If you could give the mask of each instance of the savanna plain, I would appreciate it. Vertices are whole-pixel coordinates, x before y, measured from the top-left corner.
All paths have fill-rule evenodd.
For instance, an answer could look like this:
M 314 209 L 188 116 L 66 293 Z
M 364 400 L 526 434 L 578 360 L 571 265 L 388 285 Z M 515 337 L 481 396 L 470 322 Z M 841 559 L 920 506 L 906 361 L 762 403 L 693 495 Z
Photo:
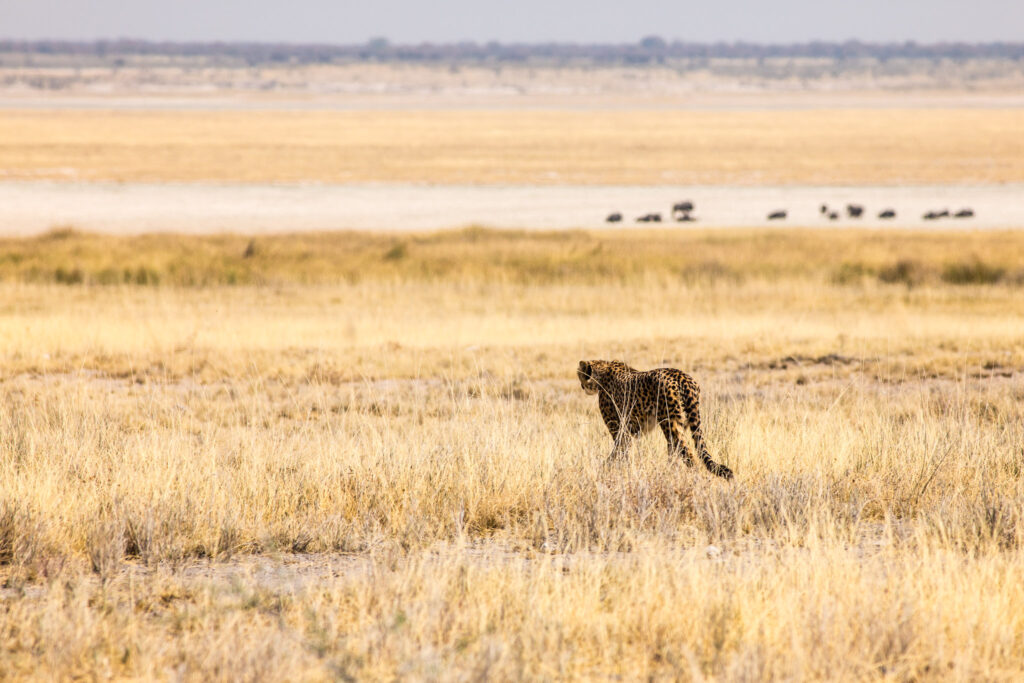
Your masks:
M 0 243 L 0 337 L 4 349 L 0 395 L 0 676 L 37 678 L 388 679 L 573 678 L 1011 680 L 1024 670 L 1024 489 L 1021 482 L 1024 435 L 1024 236 L 1010 231 L 712 230 L 519 232 L 472 229 L 413 235 L 338 233 L 262 237 L 100 236 L 67 229 Z M 624 358 L 640 369 L 673 365 L 694 374 L 703 387 L 703 419 L 712 456 L 737 472 L 730 483 L 669 457 L 660 433 L 641 439 L 627 459 L 609 460 L 611 440 L 573 374 L 583 358 Z
M 1024 233 L 943 226 L 937 231 L 838 229 L 488 230 L 260 235 L 88 234 L 68 225 L 30 238 L 0 240 L 0 678 L 53 679 L 299 680 L 670 679 L 695 680 L 1020 680 L 1024 667 Z M 92 106 L 53 90 L 0 109 L 0 173 L 18 183 L 317 183 L 917 185 L 1022 183 L 1024 123 L 1014 85 L 992 93 L 945 92 L 940 100 L 873 94 L 884 106 L 851 106 L 826 93 L 798 106 L 764 106 L 772 93 L 743 91 L 742 106 L 689 107 L 689 89 L 670 102 L 628 109 L 642 71 L 598 106 L 509 106 L 505 94 L 478 103 L 476 73 L 434 69 L 432 78 L 467 89 L 473 106 L 431 106 L 421 86 L 399 91 L 410 106 L 332 106 L 259 98 L 246 106 L 168 105 L 96 95 Z M 627 458 L 610 459 L 611 439 L 574 375 L 579 359 L 623 359 L 640 369 L 677 366 L 701 382 L 704 431 L 713 458 L 737 473 L 729 483 L 671 457 L 659 433 L 640 438 Z M 531 70 L 500 75 L 539 89 Z M 306 73 L 281 66 L 272 81 Z

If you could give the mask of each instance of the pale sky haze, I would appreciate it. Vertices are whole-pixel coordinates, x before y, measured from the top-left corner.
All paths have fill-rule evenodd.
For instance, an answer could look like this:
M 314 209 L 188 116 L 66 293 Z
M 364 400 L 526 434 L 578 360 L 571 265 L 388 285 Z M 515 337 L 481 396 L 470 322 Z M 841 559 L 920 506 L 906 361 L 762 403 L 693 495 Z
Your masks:
M 0 38 L 89 40 L 103 38 L 139 38 L 152 40 L 359 43 L 380 35 L 398 43 L 473 41 L 532 42 L 634 42 L 647 34 L 695 42 L 744 41 L 771 43 L 858 39 L 871 42 L 1024 41 L 1024 0 L 719 0 L 687 1 L 657 0 L 520 0 L 512 3 L 493 0 L 291 0 L 0 0 Z

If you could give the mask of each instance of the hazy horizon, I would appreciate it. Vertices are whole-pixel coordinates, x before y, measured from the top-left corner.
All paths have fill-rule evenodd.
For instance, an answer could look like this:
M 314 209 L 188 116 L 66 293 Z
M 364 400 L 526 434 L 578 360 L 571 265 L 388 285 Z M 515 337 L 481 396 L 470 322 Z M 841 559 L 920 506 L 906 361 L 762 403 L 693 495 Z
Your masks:
M 976 0 L 967 11 L 959 0 L 867 0 L 857 4 L 800 0 L 778 0 L 770 5 L 756 0 L 728 0 L 716 3 L 677 3 L 666 0 L 640 0 L 627 6 L 605 1 L 566 0 L 555 5 L 537 0 L 520 0 L 510 12 L 508 3 L 443 0 L 427 5 L 406 0 L 382 0 L 370 6 L 332 3 L 327 0 L 299 0 L 283 6 L 270 0 L 207 2 L 183 0 L 172 5 L 155 1 L 95 0 L 87 4 L 73 0 L 0 0 L 0 38 L 19 40 L 71 40 L 132 39 L 185 42 L 275 42 L 357 44 L 381 36 L 394 43 L 506 42 L 630 43 L 652 34 L 670 41 L 779 43 L 858 40 L 866 42 L 1012 42 L 1024 40 L 1024 2 L 1016 5 L 1000 0 Z

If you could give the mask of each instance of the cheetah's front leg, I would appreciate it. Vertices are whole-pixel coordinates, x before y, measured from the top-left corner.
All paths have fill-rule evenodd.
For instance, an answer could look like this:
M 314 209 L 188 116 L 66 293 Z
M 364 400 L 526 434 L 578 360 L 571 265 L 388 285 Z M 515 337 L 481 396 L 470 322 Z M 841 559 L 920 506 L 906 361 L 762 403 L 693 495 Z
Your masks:
M 628 454 L 632 440 L 632 436 L 628 429 L 622 429 L 618 418 L 606 418 L 605 422 L 613 441 L 613 445 L 608 459 L 618 459 Z
M 613 446 L 608 459 L 619 458 L 628 453 L 631 443 L 631 435 L 628 429 L 622 429 L 619 412 L 613 401 L 608 397 L 602 395 L 599 400 L 600 412 L 613 440 Z
M 623 430 L 615 438 L 612 449 L 609 455 L 609 459 L 621 459 L 628 455 L 632 442 L 632 437 L 628 432 Z

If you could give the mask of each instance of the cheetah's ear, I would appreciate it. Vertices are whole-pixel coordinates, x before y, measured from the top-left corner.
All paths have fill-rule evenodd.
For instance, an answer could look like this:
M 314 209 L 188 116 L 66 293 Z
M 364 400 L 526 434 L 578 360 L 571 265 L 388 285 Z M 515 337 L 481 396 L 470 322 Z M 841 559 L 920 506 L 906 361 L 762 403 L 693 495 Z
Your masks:
M 590 363 L 586 361 L 580 360 L 579 365 L 578 372 L 582 373 L 584 376 L 589 377 L 592 375 L 592 367 Z

